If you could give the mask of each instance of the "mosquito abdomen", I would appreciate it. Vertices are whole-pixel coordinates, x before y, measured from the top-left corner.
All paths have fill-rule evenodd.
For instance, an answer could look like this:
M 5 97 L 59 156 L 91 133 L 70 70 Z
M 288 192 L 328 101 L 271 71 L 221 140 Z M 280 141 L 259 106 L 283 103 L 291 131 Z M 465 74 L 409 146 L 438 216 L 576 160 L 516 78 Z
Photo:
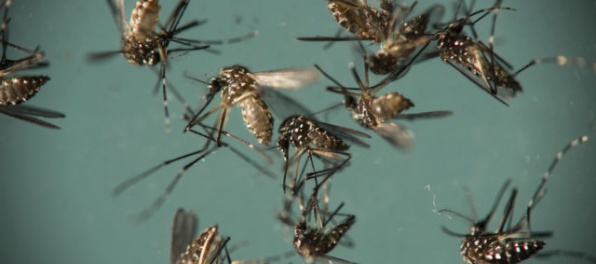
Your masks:
M 521 262 L 533 256 L 545 246 L 544 242 L 539 240 L 517 241 L 512 241 L 504 243 L 499 242 L 496 236 L 487 236 L 472 237 L 474 239 L 466 239 L 462 244 L 461 252 L 463 259 L 466 263 L 477 264 L 483 263 L 492 264 L 512 264 Z
M 369 39 L 375 42 L 380 42 L 382 38 L 382 34 L 384 30 L 385 23 L 390 15 L 390 12 L 380 12 L 372 6 L 364 6 L 354 7 L 341 2 L 342 1 L 329 1 L 328 7 L 332 14 L 332 15 L 340 25 L 355 35 L 364 39 Z M 385 8 L 394 7 L 388 5 Z
M 133 10 L 131 17 L 130 24 L 131 34 L 137 35 L 141 37 L 146 37 L 152 35 L 158 23 L 159 19 L 159 12 L 161 8 L 158 0 L 139 0 Z
M 38 92 L 43 84 L 45 84 L 50 78 L 47 76 L 16 76 L 14 77 L 6 78 L 2 80 L 0 88 L 0 105 L 15 105 L 20 103 L 26 101 Z
M 271 112 L 267 106 L 264 101 L 254 96 L 251 96 L 241 101 L 240 106 L 242 110 L 242 115 L 245 123 L 248 129 L 255 137 L 261 144 L 265 145 L 269 144 L 272 136 L 273 122 L 273 118 Z
M 378 97 L 372 101 L 371 105 L 376 116 L 381 119 L 387 119 L 395 116 L 403 111 L 408 109 L 414 106 L 413 102 L 407 98 L 396 92 L 391 92 Z
M 140 65 L 153 65 L 159 62 L 159 54 L 155 51 L 158 47 L 158 41 L 159 37 L 154 31 L 159 21 L 159 12 L 161 8 L 158 0 L 139 0 L 132 12 L 130 23 L 130 32 L 123 41 L 122 46 L 123 55 L 129 63 L 137 66 Z

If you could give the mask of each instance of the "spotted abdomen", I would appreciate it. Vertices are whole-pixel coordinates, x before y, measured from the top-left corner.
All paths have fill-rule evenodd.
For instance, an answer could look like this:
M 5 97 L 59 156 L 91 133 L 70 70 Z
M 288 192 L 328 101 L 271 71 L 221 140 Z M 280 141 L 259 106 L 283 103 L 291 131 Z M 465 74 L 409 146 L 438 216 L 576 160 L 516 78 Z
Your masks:
M 363 5 L 355 1 L 333 1 L 329 1 L 328 7 L 332 14 L 332 15 L 340 25 L 355 35 L 364 39 L 368 39 L 374 42 L 381 42 L 383 35 L 385 23 L 392 12 L 380 12 L 376 9 L 370 6 Z
M 264 101 L 254 96 L 250 96 L 240 102 L 240 107 L 242 110 L 242 115 L 245 123 L 248 129 L 255 137 L 261 144 L 266 145 L 270 142 L 272 134 L 273 124 L 273 119 L 270 111 L 268 107 Z
M 15 105 L 20 103 L 26 101 L 33 96 L 40 90 L 41 86 L 47 82 L 50 78 L 47 76 L 17 76 L 13 77 L 2 79 L 0 89 L 0 105 Z
M 476 264 L 510 264 L 522 262 L 534 255 L 544 247 L 545 243 L 542 241 L 537 240 L 519 241 L 512 241 L 504 243 L 501 243 L 496 236 L 481 236 L 473 239 L 468 239 L 464 240 L 461 246 L 461 254 L 465 263 Z

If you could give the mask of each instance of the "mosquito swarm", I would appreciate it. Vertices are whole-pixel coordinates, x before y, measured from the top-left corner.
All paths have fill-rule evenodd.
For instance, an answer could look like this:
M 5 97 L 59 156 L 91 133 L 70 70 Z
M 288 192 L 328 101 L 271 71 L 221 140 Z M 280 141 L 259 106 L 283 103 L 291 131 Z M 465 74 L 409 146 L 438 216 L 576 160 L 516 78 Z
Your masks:
M 595 54 L 573 54 L 582 48 L 594 49 L 594 41 L 586 44 L 595 10 L 579 10 L 585 3 L 494 0 L 406 0 L 244 1 L 153 0 L 59 1 L 1 0 L 0 117 L 6 125 L 0 140 L 5 145 L 3 190 L 7 223 L 4 248 L 16 258 L 6 263 L 50 262 L 58 256 L 65 263 L 81 263 L 79 253 L 89 262 L 118 262 L 107 258 L 116 255 L 121 262 L 164 263 L 169 255 L 171 264 L 360 263 L 434 263 L 509 264 L 552 258 L 556 262 L 596 263 L 593 239 L 595 172 L 591 165 L 596 148 L 587 140 L 596 129 L 594 78 L 596 74 Z M 34 194 L 25 185 L 67 194 L 73 188 L 80 197 Z M 568 7 L 576 17 L 564 17 L 545 12 L 549 5 Z M 535 173 L 534 165 L 548 159 L 567 140 L 543 175 Z M 447 196 L 466 197 L 472 212 L 444 206 L 457 204 Z M 50 219 L 55 230 L 32 226 L 29 219 Z M 94 232 L 95 245 L 83 242 L 79 226 Z M 110 202 L 106 205 L 87 204 L 97 193 Z M 111 235 L 122 218 L 133 219 L 117 235 Z M 127 253 L 114 253 L 102 239 L 106 237 Z M 48 237 L 71 242 L 61 252 Z M 26 207 L 11 198 L 26 194 Z M 36 208 L 48 202 L 59 204 L 58 208 Z M 69 114 L 30 105 L 34 103 L 61 110 Z M 92 255 L 78 245 L 96 249 Z M 22 220 L 28 227 L 13 227 Z M 464 187 L 466 193 L 451 190 Z M 58 180 L 68 175 L 67 183 Z

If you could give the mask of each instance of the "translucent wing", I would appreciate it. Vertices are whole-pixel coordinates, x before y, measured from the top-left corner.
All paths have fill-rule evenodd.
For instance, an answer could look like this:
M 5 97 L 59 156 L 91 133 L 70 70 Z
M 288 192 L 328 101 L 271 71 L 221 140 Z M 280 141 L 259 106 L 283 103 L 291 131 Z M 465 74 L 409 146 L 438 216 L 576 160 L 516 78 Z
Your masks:
M 438 23 L 442 18 L 444 16 L 445 10 L 444 6 L 440 4 L 435 4 L 429 8 L 424 12 L 421 15 L 425 17 L 427 26 L 432 26 Z
M 267 104 L 274 114 L 281 119 L 284 120 L 294 115 L 303 115 L 311 117 L 312 111 L 297 101 L 286 95 L 283 92 L 270 89 L 261 93 Z
M 109 6 L 112 13 L 112 15 L 118 27 L 118 29 L 122 38 L 124 38 L 130 31 L 129 25 L 126 21 L 124 11 L 125 13 L 125 5 L 124 0 L 107 0 Z
M 408 129 L 400 125 L 393 123 L 382 123 L 375 127 L 374 130 L 377 134 L 389 142 L 396 147 L 400 149 L 410 149 L 411 145 L 414 138 L 414 133 Z
M 22 120 L 38 125 L 49 128 L 55 129 L 59 129 L 60 127 L 48 122 L 42 120 L 35 117 L 56 118 L 62 118 L 66 116 L 61 113 L 45 109 L 28 106 L 23 106 L 19 105 L 15 106 L 6 106 L 0 105 L 0 113 Z
M 316 82 L 320 77 L 319 73 L 316 69 L 308 68 L 291 68 L 289 69 L 284 69 L 280 70 L 251 73 L 252 77 L 256 79 L 260 86 L 283 89 L 297 89 L 309 84 Z
M 197 232 L 197 228 L 198 224 L 197 215 L 193 212 L 186 212 L 181 208 L 177 210 L 177 211 L 174 217 L 172 229 L 171 247 L 170 256 L 170 264 L 176 264 L 179 260 L 181 256 L 186 250 L 193 240 Z
M 444 110 L 440 111 L 435 111 L 416 113 L 407 113 L 399 114 L 391 118 L 394 119 L 399 119 L 411 121 L 415 121 L 416 119 L 423 118 L 441 118 L 450 116 L 454 113 L 453 112 L 448 110 Z
M 341 126 L 331 124 L 319 121 L 312 120 L 324 129 L 333 134 L 343 139 L 367 148 L 371 145 L 365 142 L 357 137 L 364 138 L 371 138 L 371 136 L 367 134 L 357 130 Z

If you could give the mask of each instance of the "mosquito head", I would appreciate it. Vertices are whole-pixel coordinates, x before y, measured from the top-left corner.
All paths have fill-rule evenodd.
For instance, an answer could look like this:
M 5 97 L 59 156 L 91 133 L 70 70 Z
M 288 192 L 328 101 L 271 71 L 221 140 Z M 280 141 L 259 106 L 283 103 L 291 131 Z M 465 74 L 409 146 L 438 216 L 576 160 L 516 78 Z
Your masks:
M 219 75 L 218 77 L 212 78 L 207 92 L 204 96 L 203 100 L 207 101 L 208 100 L 213 97 L 220 91 L 225 87 L 227 82 L 220 77 Z
M 357 108 L 358 101 L 357 100 L 354 96 L 349 95 L 345 95 L 344 97 L 344 101 L 343 102 L 346 107 L 351 110 L 353 110 Z
M 294 230 L 295 235 L 296 239 L 294 240 L 301 239 L 302 239 L 305 233 L 307 228 L 306 226 L 306 222 L 304 221 L 300 221 L 296 226 Z
M 277 146 L 278 148 L 282 153 L 285 161 L 287 161 L 288 157 L 289 142 L 287 138 L 283 136 L 280 136 L 277 142 Z M 281 129 L 280 130 L 281 132 Z
M 304 256 L 310 256 L 312 255 L 310 243 L 311 242 L 305 234 L 307 227 L 306 228 L 306 223 L 304 221 L 300 221 L 296 226 L 294 230 L 295 236 L 293 241 L 295 250 L 301 255 Z
M 469 235 L 474 236 L 480 235 L 486 232 L 486 223 L 484 222 L 479 222 L 481 223 L 476 223 L 471 226 L 469 231 Z
M 467 18 L 462 18 L 455 22 L 450 23 L 445 30 L 445 32 L 447 32 L 458 35 L 462 33 L 465 25 L 467 21 Z

